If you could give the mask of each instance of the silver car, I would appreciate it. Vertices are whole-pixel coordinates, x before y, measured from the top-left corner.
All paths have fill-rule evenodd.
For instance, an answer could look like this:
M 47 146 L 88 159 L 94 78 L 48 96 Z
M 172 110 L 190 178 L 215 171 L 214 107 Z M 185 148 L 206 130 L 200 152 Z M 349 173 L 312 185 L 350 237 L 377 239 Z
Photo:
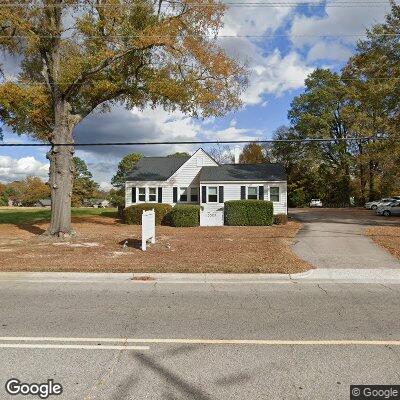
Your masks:
M 377 206 L 387 205 L 396 200 L 395 198 L 384 198 L 382 199 L 365 203 L 365 208 L 375 210 L 379 207 Z
M 398 216 L 400 216 L 400 200 L 398 200 L 385 205 L 380 205 L 376 210 L 376 214 L 380 215 L 389 216 L 393 215 Z

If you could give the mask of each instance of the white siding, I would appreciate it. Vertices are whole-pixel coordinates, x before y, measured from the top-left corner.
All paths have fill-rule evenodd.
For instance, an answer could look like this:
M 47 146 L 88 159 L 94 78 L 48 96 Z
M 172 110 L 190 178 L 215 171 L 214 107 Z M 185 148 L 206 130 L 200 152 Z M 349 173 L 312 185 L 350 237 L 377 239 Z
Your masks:
M 199 173 L 203 165 L 204 166 L 217 166 L 217 163 L 212 159 L 200 148 L 192 157 L 175 172 L 168 180 L 171 186 L 184 187 L 194 186 L 199 187 Z M 198 158 L 202 159 L 203 164 L 198 166 Z
M 273 202 L 274 210 L 274 214 L 287 214 L 287 186 L 286 182 L 279 181 L 281 182 L 244 182 L 240 183 L 220 182 L 201 182 L 202 186 L 224 186 L 224 201 L 235 200 L 241 200 L 241 186 L 264 186 L 264 200 L 270 200 L 270 187 L 276 187 L 276 186 L 280 188 L 280 202 Z M 224 206 L 221 204 L 202 204 L 206 210 L 212 210 Z
M 191 158 L 185 163 L 166 181 L 130 181 L 126 182 L 125 201 L 125 207 L 132 205 L 132 187 L 163 187 L 162 202 L 173 205 L 173 187 L 188 187 L 188 200 L 190 200 L 190 187 L 199 187 L 199 173 L 203 165 L 204 166 L 217 166 L 216 162 L 201 149 L 197 150 Z M 138 202 L 138 195 L 136 195 L 137 204 Z

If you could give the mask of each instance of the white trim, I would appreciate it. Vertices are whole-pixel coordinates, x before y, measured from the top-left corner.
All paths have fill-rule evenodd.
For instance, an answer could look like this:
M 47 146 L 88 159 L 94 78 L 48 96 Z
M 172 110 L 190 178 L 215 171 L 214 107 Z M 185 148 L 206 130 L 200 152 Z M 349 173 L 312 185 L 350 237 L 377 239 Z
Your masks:
M 195 157 L 198 152 L 201 151 L 205 154 L 203 155 L 206 156 L 214 163 L 215 163 L 215 166 L 219 166 L 219 164 L 214 160 L 201 148 L 200 148 L 196 150 L 189 159 L 178 168 L 167 180 L 168 182 L 172 180 L 180 171 L 191 159 Z M 197 168 L 201 168 L 206 165 L 204 163 L 204 158 L 203 160 L 203 166 Z
M 246 200 L 259 200 L 259 186 L 249 184 L 251 185 L 245 185 L 246 191 Z M 249 199 L 249 188 L 255 188 L 256 190 L 256 199 Z
M 269 186 L 269 191 L 268 189 L 269 195 L 269 201 L 272 201 L 274 203 L 280 203 L 281 201 L 282 193 L 281 195 L 281 190 L 280 186 Z M 278 201 L 275 201 L 271 200 L 271 188 L 278 188 Z
M 256 184 L 267 184 L 274 183 L 272 184 L 282 183 L 286 184 L 288 182 L 286 181 L 200 181 L 200 185 L 208 185 L 231 184 L 249 184 L 247 185 Z
M 158 186 L 148 185 L 144 186 L 138 186 L 132 187 L 132 191 L 134 188 L 136 191 L 136 203 L 131 203 L 134 204 L 156 204 L 158 201 Z M 149 198 L 150 195 L 149 190 L 151 188 L 155 189 L 155 194 L 156 198 L 154 201 L 150 201 Z M 145 189 L 145 199 L 144 201 L 139 199 L 139 190 L 141 189 Z
M 211 186 L 206 186 L 206 204 L 218 204 L 219 202 L 219 189 L 218 185 L 209 185 Z M 218 190 L 216 192 L 217 199 L 214 203 L 214 200 L 213 202 L 209 201 L 209 189 L 210 187 L 214 187 Z

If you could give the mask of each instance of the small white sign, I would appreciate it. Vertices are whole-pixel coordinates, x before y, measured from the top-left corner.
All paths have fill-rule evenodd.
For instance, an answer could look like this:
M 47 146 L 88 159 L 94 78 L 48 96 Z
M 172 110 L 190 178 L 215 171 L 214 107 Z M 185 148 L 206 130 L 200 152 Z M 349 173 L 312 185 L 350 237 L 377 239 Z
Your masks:
M 200 226 L 223 226 L 224 224 L 224 212 L 223 208 L 218 208 L 220 209 L 208 210 L 202 210 L 200 213 Z
M 142 244 L 141 249 L 146 252 L 147 245 L 147 241 L 150 240 L 154 245 L 155 241 L 155 214 L 154 210 L 155 209 L 147 211 L 143 211 L 142 218 Z

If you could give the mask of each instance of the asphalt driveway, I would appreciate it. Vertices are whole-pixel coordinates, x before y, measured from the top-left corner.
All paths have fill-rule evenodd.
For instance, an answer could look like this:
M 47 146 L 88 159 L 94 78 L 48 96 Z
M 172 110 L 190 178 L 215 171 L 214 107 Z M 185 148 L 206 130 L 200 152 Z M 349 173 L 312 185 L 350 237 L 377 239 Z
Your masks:
M 377 245 L 369 238 L 362 233 L 369 226 L 393 225 L 398 226 L 400 222 L 400 218 L 387 218 L 375 215 L 372 211 L 360 209 L 292 209 L 288 211 L 290 216 L 302 222 L 304 226 L 297 235 L 294 250 L 299 257 L 319 268 L 400 268 L 400 262 L 383 249 Z

